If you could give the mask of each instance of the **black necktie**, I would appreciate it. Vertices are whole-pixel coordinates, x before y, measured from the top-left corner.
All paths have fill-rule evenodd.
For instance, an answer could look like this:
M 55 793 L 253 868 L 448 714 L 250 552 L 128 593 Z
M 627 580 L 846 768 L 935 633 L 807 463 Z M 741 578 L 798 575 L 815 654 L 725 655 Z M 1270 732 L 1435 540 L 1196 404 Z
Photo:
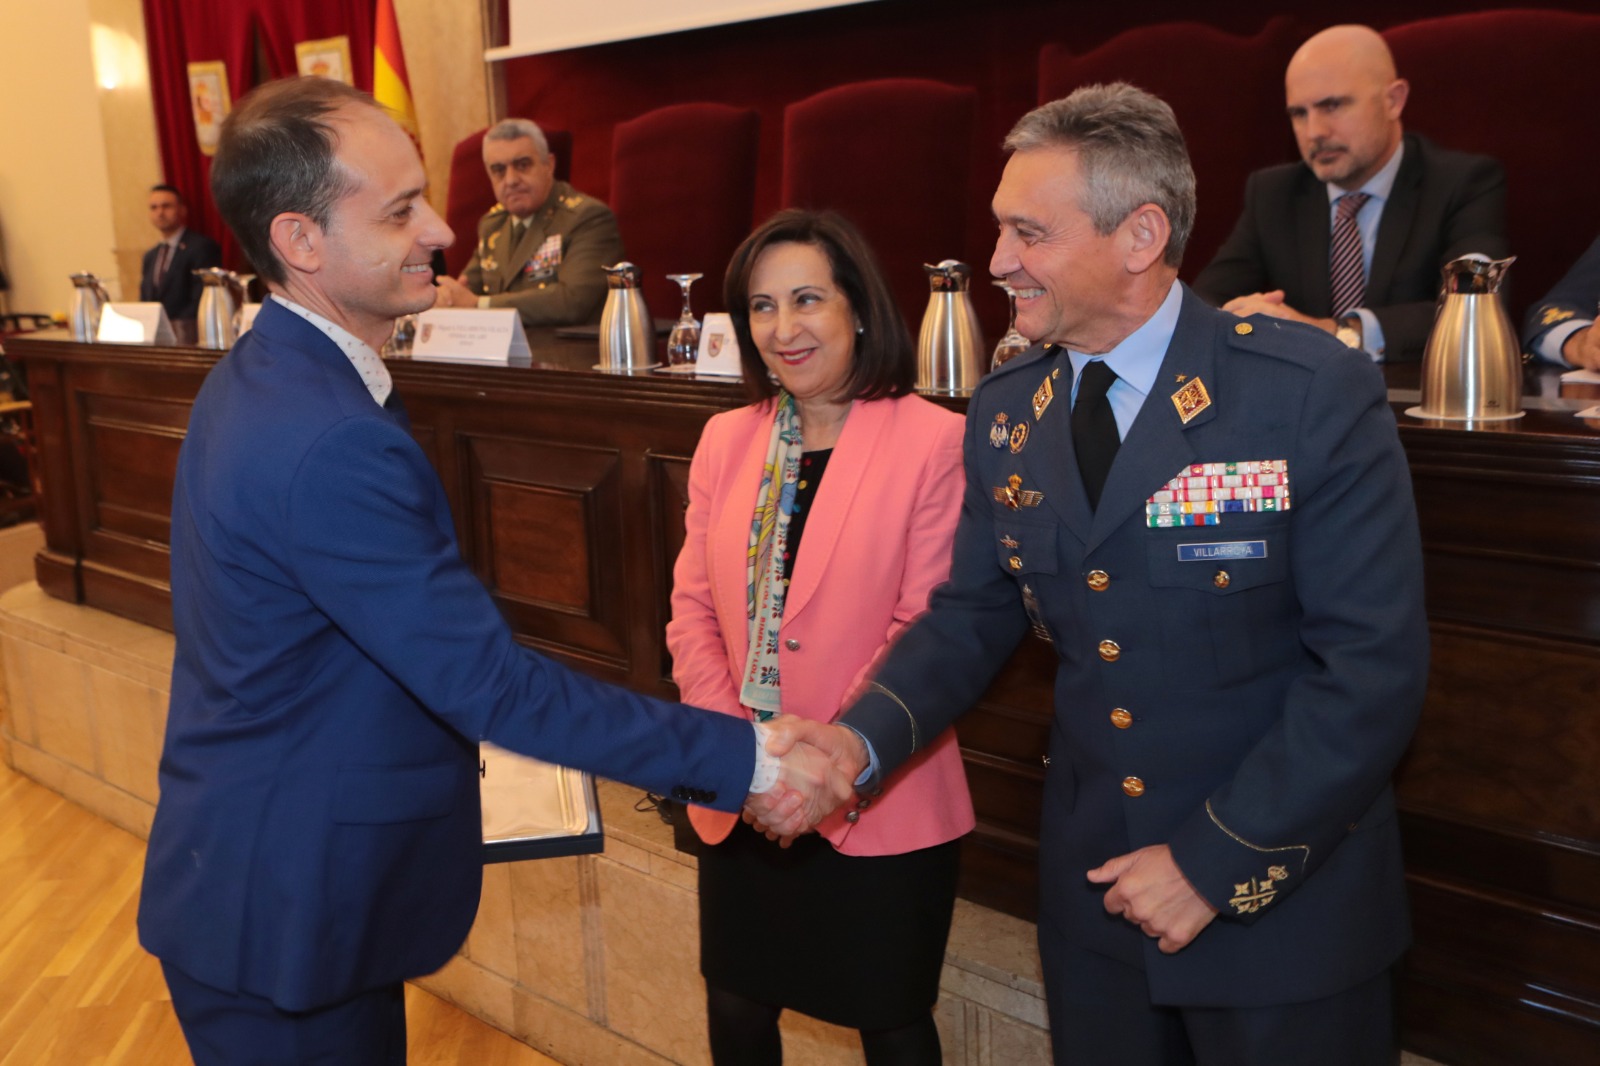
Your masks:
M 159 287 L 164 279 L 170 259 L 172 249 L 171 245 L 163 242 L 160 246 L 154 268 L 152 281 L 155 287 Z
M 1071 417 L 1072 437 L 1080 472 L 1092 510 L 1097 508 L 1101 493 L 1120 442 L 1117 424 L 1106 393 L 1118 377 L 1102 360 L 1093 360 L 1086 364 L 1079 379 L 1078 392 Z

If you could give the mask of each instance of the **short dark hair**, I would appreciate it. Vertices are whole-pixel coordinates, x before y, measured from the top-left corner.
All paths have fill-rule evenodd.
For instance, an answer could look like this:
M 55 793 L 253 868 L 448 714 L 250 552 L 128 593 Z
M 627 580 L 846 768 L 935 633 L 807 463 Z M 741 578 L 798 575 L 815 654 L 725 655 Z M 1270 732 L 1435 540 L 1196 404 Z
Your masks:
M 852 368 L 843 388 L 849 399 L 871 400 L 910 394 L 915 386 L 916 356 L 912 339 L 869 244 L 855 226 L 838 212 L 789 209 L 776 213 L 747 237 L 734 253 L 724 280 L 724 302 L 735 327 L 747 390 L 756 402 L 774 397 L 779 389 L 771 380 L 750 331 L 749 287 L 751 274 L 760 255 L 774 245 L 788 242 L 818 247 L 830 263 L 833 283 L 843 292 L 862 330 L 856 341 Z
M 1171 107 L 1154 95 L 1126 83 L 1084 85 L 1066 97 L 1042 105 L 1020 118 L 1005 140 L 1004 147 L 1012 152 L 1054 147 L 1076 150 L 1081 171 L 1081 209 L 1089 214 L 1097 234 L 1107 236 L 1140 204 L 1155 203 L 1167 215 L 1171 230 L 1163 261 L 1170 267 L 1179 267 L 1196 219 L 1196 181 L 1183 136 Z
M 180 205 L 187 207 L 187 201 L 185 197 L 179 189 L 171 184 L 163 183 L 158 183 L 151 186 L 149 191 L 152 193 L 159 192 L 171 193 Z
M 265 282 L 284 284 L 288 273 L 271 248 L 270 226 L 273 219 L 284 212 L 301 212 L 325 229 L 329 226 L 333 204 L 350 190 L 351 178 L 336 159 L 337 134 L 327 116 L 345 105 L 363 105 L 382 110 L 372 97 L 332 78 L 306 76 L 267 82 L 246 95 L 224 121 L 211 171 L 211 188 L 216 205 L 250 263 Z

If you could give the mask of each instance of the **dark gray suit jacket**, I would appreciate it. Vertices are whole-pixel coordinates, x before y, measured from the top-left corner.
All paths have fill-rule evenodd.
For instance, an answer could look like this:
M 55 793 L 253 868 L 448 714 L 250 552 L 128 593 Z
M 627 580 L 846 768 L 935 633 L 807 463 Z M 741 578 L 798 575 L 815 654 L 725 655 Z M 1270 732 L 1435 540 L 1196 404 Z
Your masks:
M 1385 335 L 1387 362 L 1418 361 L 1433 323 L 1442 264 L 1464 253 L 1479 252 L 1498 258 L 1508 254 L 1505 226 L 1506 181 L 1503 166 L 1489 157 L 1442 149 L 1416 133 L 1405 134 L 1405 152 L 1391 195 L 1383 211 L 1364 306 L 1374 311 Z M 1284 289 L 1287 304 L 1316 318 L 1331 316 L 1329 203 L 1325 186 L 1303 162 L 1261 169 L 1248 178 L 1243 212 L 1231 236 L 1195 280 L 1194 290 L 1215 305 L 1254 292 Z

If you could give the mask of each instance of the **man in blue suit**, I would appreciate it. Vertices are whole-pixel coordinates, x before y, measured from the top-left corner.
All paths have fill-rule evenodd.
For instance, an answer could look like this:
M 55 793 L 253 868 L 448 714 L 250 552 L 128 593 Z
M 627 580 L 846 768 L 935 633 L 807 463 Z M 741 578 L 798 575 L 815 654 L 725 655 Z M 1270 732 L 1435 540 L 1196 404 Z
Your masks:
M 146 302 L 161 302 L 179 340 L 192 343 L 196 337 L 198 308 L 204 285 L 193 270 L 221 266 L 221 248 L 211 237 L 187 227 L 188 212 L 186 200 L 173 185 L 159 184 L 151 187 L 148 204 L 149 217 L 163 239 L 145 254 L 142 261 L 139 300 Z
M 1395 1060 L 1389 970 L 1408 942 L 1408 919 L 1390 776 L 1420 713 L 1428 656 L 1419 537 L 1407 466 L 1381 378 L 1371 361 L 1316 328 L 1260 314 L 1244 318 L 1212 309 L 1175 279 L 1195 212 L 1194 180 L 1181 134 L 1166 104 L 1128 85 L 1090 86 L 1023 117 L 1006 141 L 1012 153 L 992 204 L 1000 231 L 990 271 L 1017 291 L 1017 328 L 1042 344 L 985 378 L 969 404 L 965 496 L 950 578 L 842 720 L 867 741 L 879 773 L 891 772 L 977 700 L 1020 641 L 1032 634 L 1055 645 L 1058 674 L 1040 831 L 1040 944 L 1057 1063 L 1357 1066 Z M 864 761 L 859 738 L 818 725 L 810 736 Z
M 171 564 L 176 651 L 168 725 L 139 917 L 140 942 L 161 959 L 178 1016 L 198 1066 L 317 1063 L 395 1066 L 406 1061 L 402 980 L 440 967 L 461 943 L 475 915 L 482 871 L 476 744 L 481 740 L 729 811 L 780 778 L 789 785 L 751 803 L 779 821 L 828 788 L 843 797 L 849 785 L 814 749 L 778 768 L 745 723 L 640 697 L 583 677 L 516 645 L 486 592 L 460 558 L 444 491 L 413 438 L 377 351 L 397 317 L 432 305 L 430 257 L 452 237 L 424 197 L 424 172 L 409 139 L 368 96 L 327 78 L 274 82 L 251 93 L 225 122 L 211 177 L 218 206 L 272 293 L 250 332 L 215 366 L 197 397 L 178 465 L 172 513 Z
M 1596 239 L 1550 292 L 1527 312 L 1522 335 L 1524 349 L 1544 360 L 1559 366 L 1600 370 L 1600 331 L 1593 328 L 1600 299 L 1600 239 Z

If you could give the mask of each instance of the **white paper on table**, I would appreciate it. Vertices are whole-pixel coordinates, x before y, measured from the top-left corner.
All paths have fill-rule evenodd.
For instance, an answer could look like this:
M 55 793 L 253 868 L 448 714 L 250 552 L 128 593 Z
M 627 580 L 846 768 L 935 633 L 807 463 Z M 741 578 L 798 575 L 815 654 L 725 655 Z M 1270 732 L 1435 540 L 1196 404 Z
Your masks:
M 506 308 L 493 309 L 435 309 L 424 312 L 419 316 L 411 356 L 415 359 L 465 362 L 504 365 L 516 360 L 531 362 L 531 352 L 517 310 Z
M 1588 419 L 1600 419 L 1600 405 L 1595 405 L 1583 410 L 1576 412 L 1576 417 Z
M 706 313 L 702 325 L 700 343 L 695 365 L 696 374 L 702 374 L 741 377 L 743 373 L 737 337 L 730 316 L 726 313 Z
M 594 830 L 594 816 L 587 806 L 584 776 L 581 772 L 514 753 L 487 742 L 480 742 L 481 777 L 480 788 L 484 836 L 486 840 L 574 835 Z
M 174 345 L 176 339 L 163 305 L 158 302 L 114 302 L 104 306 L 95 340 L 104 343 L 125 343 Z
M 1574 369 L 1561 374 L 1561 382 L 1600 384 L 1600 371 L 1585 369 Z

